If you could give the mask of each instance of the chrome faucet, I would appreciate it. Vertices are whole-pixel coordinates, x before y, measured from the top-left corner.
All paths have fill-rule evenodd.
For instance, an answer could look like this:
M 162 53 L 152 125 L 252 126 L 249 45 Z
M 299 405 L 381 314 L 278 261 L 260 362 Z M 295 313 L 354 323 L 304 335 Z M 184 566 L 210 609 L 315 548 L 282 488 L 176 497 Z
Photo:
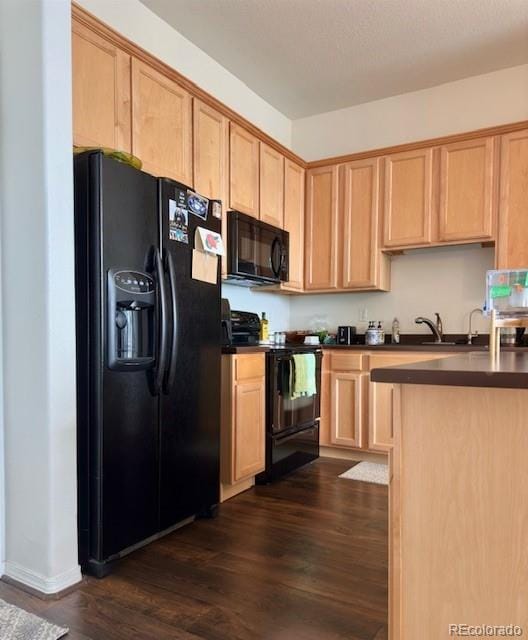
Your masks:
M 424 317 L 419 317 L 415 318 L 415 324 L 425 324 L 429 327 L 435 338 L 434 343 L 441 343 L 443 340 L 443 330 L 442 321 L 439 313 L 435 313 L 436 322 Z
M 473 338 L 478 336 L 478 331 L 476 331 L 473 335 L 472 328 L 472 322 L 473 316 L 475 313 L 479 313 L 483 314 L 483 310 L 480 308 L 475 308 L 470 312 L 469 317 L 469 324 L 467 338 L 467 342 L 470 346 L 473 342 Z

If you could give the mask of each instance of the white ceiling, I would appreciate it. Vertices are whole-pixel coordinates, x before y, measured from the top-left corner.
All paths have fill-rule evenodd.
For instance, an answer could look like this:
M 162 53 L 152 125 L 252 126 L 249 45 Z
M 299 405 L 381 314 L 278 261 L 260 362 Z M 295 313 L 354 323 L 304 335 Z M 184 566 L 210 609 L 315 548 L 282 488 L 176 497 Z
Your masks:
M 528 0 L 141 0 L 152 10 L 235 75 L 268 102 L 290 118 L 298 118 L 407 92 L 528 62 Z

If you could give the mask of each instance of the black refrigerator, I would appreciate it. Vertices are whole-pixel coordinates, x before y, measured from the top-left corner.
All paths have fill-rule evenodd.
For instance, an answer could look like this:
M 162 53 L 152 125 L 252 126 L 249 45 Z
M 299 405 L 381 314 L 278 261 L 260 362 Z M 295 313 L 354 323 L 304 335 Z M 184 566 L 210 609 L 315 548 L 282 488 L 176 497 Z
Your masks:
M 109 571 L 113 561 L 195 516 L 214 516 L 219 499 L 220 381 L 221 352 L 220 269 L 217 265 L 215 284 L 191 277 L 197 227 L 220 233 L 217 203 L 211 202 L 172 180 L 156 178 L 96 152 L 86 152 L 74 158 L 75 196 L 79 518 L 79 558 L 82 569 L 101 577 Z

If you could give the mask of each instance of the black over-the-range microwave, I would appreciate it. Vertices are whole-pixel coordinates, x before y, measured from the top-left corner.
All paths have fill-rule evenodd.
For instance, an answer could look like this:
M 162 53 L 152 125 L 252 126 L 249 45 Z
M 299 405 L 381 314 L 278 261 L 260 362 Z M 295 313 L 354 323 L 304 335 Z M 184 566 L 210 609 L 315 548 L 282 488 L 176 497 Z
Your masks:
M 289 262 L 289 233 L 283 230 L 236 211 L 227 211 L 227 258 L 228 270 L 227 279 L 230 283 L 246 286 L 251 286 L 278 283 L 288 280 Z

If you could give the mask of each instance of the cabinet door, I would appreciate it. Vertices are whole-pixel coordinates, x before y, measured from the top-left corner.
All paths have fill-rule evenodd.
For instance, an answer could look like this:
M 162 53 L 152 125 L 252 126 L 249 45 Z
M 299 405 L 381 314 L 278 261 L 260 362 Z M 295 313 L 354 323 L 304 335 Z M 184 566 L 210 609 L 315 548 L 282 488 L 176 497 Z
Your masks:
M 313 169 L 307 172 L 306 192 L 305 241 L 305 290 L 329 290 L 336 289 L 338 285 L 338 267 L 339 263 L 338 246 L 339 231 L 338 226 L 338 166 L 332 166 Z
M 237 383 L 235 388 L 234 461 L 234 481 L 238 481 L 261 472 L 265 466 L 265 415 L 264 411 L 265 389 L 264 379 L 256 379 Z
M 500 195 L 498 237 L 498 244 L 496 260 L 498 269 L 528 268 L 528 129 L 515 132 L 501 137 Z
M 229 205 L 231 209 L 237 210 L 258 218 L 259 214 L 259 140 L 237 124 L 230 123 L 230 182 Z
M 358 448 L 365 446 L 364 428 L 366 407 L 365 398 L 366 381 L 369 374 L 353 372 L 346 372 L 332 371 L 330 383 L 331 389 L 331 427 L 330 439 L 333 444 Z
M 227 206 L 228 168 L 229 123 L 228 119 L 216 110 L 197 99 L 193 101 L 193 157 L 194 187 L 197 192 L 208 198 L 222 200 L 223 208 Z
M 276 150 L 261 142 L 260 145 L 260 219 L 264 222 L 283 229 L 284 219 L 284 157 Z
M 420 149 L 420 150 L 398 153 L 385 158 L 384 194 L 384 247 L 401 247 L 427 244 L 431 242 L 432 198 L 432 149 Z
M 194 187 L 197 192 L 211 199 L 220 199 L 222 203 L 222 234 L 225 246 L 227 246 L 227 219 L 226 215 L 228 187 L 229 137 L 229 122 L 227 118 L 214 109 L 197 99 L 193 99 L 193 155 Z M 227 275 L 227 257 L 225 254 L 222 258 L 222 276 Z
M 446 145 L 440 148 L 440 198 L 439 239 L 445 242 L 484 239 L 490 239 L 493 234 L 493 224 L 496 207 L 495 201 L 494 138 L 488 137 Z
M 393 445 L 393 401 L 394 385 L 387 383 L 377 383 L 369 382 L 369 405 L 368 409 L 369 419 L 369 449 L 383 451 L 389 451 Z
M 342 218 L 343 256 L 342 266 L 343 270 L 342 285 L 345 289 L 372 287 L 377 286 L 379 263 L 382 258 L 379 249 L 379 160 L 375 158 L 352 162 L 342 166 L 340 170 L 340 179 L 342 191 L 343 214 Z
M 157 176 L 168 177 L 192 187 L 192 96 L 176 83 L 139 60 L 132 59 L 132 68 L 133 153 L 143 161 L 143 170 Z
M 73 21 L 72 28 L 73 141 L 76 146 L 95 146 L 106 147 L 131 152 L 130 61 L 130 56 L 102 38 L 89 29 Z
M 304 209 L 305 169 L 286 159 L 284 170 L 284 229 L 289 232 L 289 280 L 286 287 L 295 289 L 302 290 L 304 285 Z
M 393 445 L 393 401 L 394 385 L 389 383 L 379 383 L 369 382 L 368 420 L 369 428 L 369 449 L 381 451 L 389 451 Z M 370 354 L 369 359 L 369 369 L 399 365 L 448 357 L 450 354 L 427 353 L 391 354 Z

